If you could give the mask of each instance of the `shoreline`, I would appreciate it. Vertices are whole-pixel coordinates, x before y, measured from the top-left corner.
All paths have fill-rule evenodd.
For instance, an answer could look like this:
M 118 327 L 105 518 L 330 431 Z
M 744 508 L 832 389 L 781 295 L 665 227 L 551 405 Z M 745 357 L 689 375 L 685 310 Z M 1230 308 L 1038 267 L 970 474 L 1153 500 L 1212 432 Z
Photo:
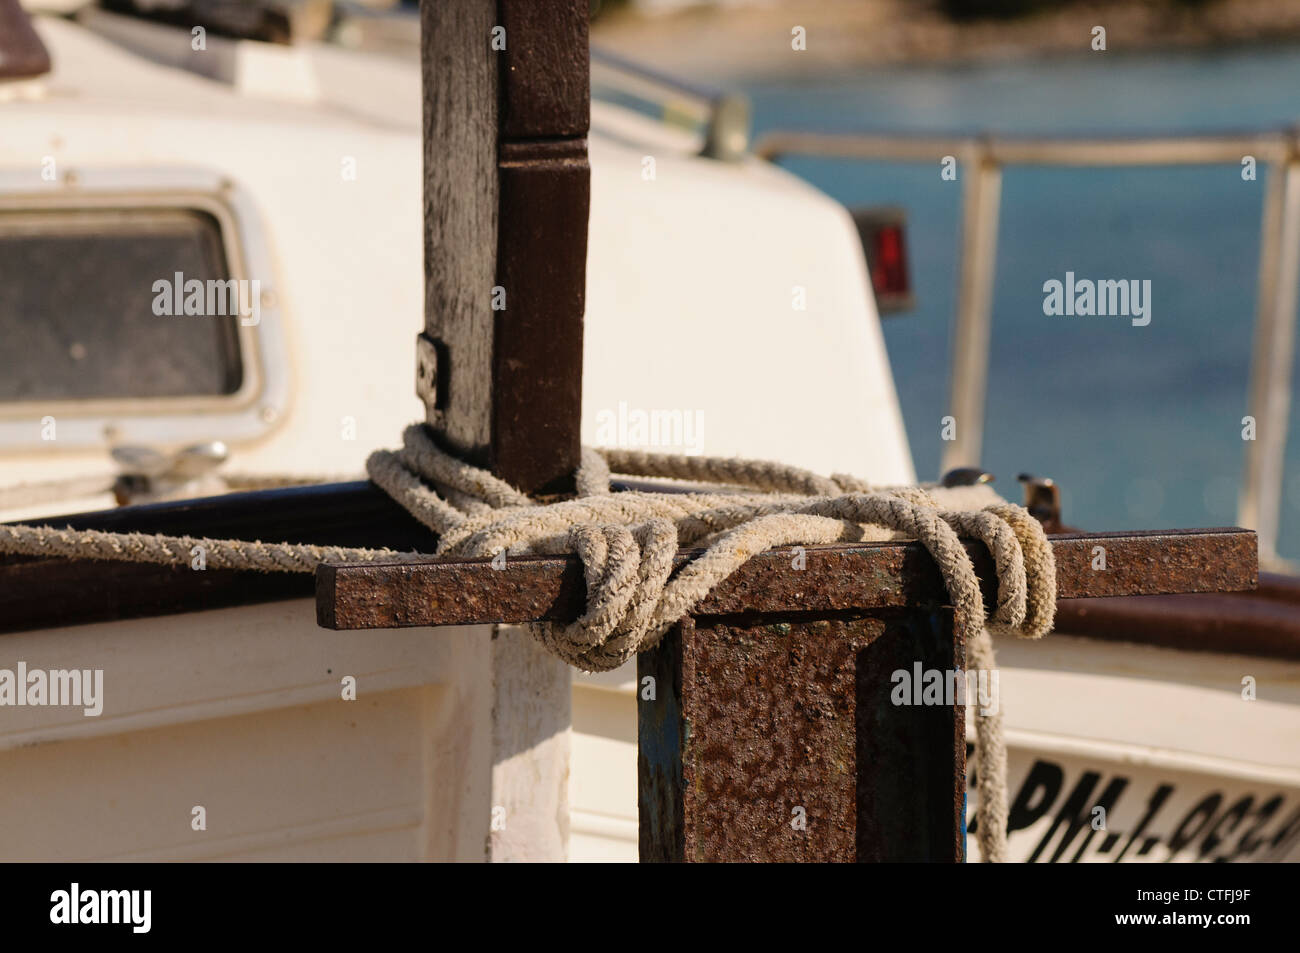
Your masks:
M 624 8 L 604 13 L 592 26 L 592 43 L 663 70 L 700 79 L 733 81 L 756 78 L 794 79 L 889 66 L 916 65 L 942 66 L 1037 60 L 1068 54 L 1107 56 L 1159 51 L 1195 51 L 1251 45 L 1283 46 L 1300 41 L 1300 4 L 1279 0 L 1220 0 L 1188 8 L 1165 0 L 1087 3 L 1033 13 L 1020 18 L 952 21 L 940 12 L 937 4 L 902 0 L 778 0 L 773 3 L 725 7 L 696 7 L 669 14 L 644 15 Z M 791 48 L 792 28 L 798 24 L 806 29 L 806 50 L 796 51 Z M 1106 28 L 1106 51 L 1092 51 L 1094 26 Z

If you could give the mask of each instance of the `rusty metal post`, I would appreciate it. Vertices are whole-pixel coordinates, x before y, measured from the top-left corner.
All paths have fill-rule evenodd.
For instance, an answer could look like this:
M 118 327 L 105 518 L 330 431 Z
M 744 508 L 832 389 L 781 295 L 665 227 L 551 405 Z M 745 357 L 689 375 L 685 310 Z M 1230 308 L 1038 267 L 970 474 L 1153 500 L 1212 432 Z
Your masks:
M 760 616 L 751 619 L 695 618 L 680 623 L 657 648 L 638 657 L 638 696 L 640 855 L 643 861 L 959 862 L 964 859 L 965 715 L 963 707 L 893 705 L 894 671 L 963 669 L 963 646 L 953 636 L 951 613 L 932 606 L 913 610 L 842 613 L 813 618 L 795 614 Z

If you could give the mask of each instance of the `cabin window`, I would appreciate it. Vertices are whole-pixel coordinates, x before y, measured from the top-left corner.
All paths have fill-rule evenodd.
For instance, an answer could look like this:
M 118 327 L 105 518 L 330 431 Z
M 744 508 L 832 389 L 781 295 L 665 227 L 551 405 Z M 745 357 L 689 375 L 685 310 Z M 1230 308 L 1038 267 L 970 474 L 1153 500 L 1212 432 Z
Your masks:
M 172 398 L 231 395 L 239 391 L 245 375 L 239 340 L 240 311 L 228 306 L 186 314 L 186 309 L 158 308 L 160 282 L 198 281 L 206 288 L 223 288 L 231 277 L 220 225 L 214 216 L 199 210 L 158 208 L 110 209 L 0 211 L 0 402 Z

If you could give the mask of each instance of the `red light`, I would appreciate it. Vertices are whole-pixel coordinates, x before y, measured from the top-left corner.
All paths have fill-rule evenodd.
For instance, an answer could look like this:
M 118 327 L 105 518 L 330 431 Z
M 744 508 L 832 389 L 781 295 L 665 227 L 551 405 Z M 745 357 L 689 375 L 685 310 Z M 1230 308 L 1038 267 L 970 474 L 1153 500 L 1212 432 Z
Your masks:
M 872 284 L 878 298 L 904 296 L 910 295 L 910 286 L 904 249 L 903 228 L 901 224 L 880 225 L 872 237 L 872 253 L 870 260 Z
M 851 213 L 861 241 L 879 315 L 886 316 L 912 310 L 915 306 L 910 280 L 906 248 L 906 219 L 904 210 L 896 207 L 881 206 L 852 209 Z

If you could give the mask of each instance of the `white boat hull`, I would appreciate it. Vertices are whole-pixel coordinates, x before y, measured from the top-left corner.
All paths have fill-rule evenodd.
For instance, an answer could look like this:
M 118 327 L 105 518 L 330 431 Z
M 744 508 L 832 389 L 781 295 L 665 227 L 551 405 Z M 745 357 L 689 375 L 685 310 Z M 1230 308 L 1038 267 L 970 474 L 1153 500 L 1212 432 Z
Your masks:
M 628 672 L 574 679 L 571 730 L 556 727 L 538 759 L 493 736 L 488 649 L 494 644 L 490 627 L 333 632 L 317 628 L 310 599 L 6 635 L 6 666 L 23 659 L 29 669 L 102 669 L 106 705 L 97 718 L 76 707 L 6 707 L 0 733 L 0 860 L 472 860 L 556 849 L 581 862 L 637 859 L 636 711 Z M 1008 723 L 1011 804 L 1025 808 L 1026 825 L 1010 834 L 1013 859 L 1042 861 L 1289 860 L 1300 853 L 1300 664 L 1109 643 L 1057 635 L 1040 644 L 1001 644 L 1001 700 Z M 567 750 L 567 793 L 536 796 L 564 817 L 493 816 L 503 785 L 547 787 L 546 764 L 562 772 Z M 1241 699 L 1242 676 L 1255 677 L 1258 700 Z M 1093 807 L 1106 805 L 1105 830 L 1092 830 Z M 1142 823 L 1153 796 L 1168 788 L 1157 811 Z M 344 700 L 344 678 L 355 678 L 356 700 Z M 975 836 L 967 840 L 972 860 L 979 858 Z

